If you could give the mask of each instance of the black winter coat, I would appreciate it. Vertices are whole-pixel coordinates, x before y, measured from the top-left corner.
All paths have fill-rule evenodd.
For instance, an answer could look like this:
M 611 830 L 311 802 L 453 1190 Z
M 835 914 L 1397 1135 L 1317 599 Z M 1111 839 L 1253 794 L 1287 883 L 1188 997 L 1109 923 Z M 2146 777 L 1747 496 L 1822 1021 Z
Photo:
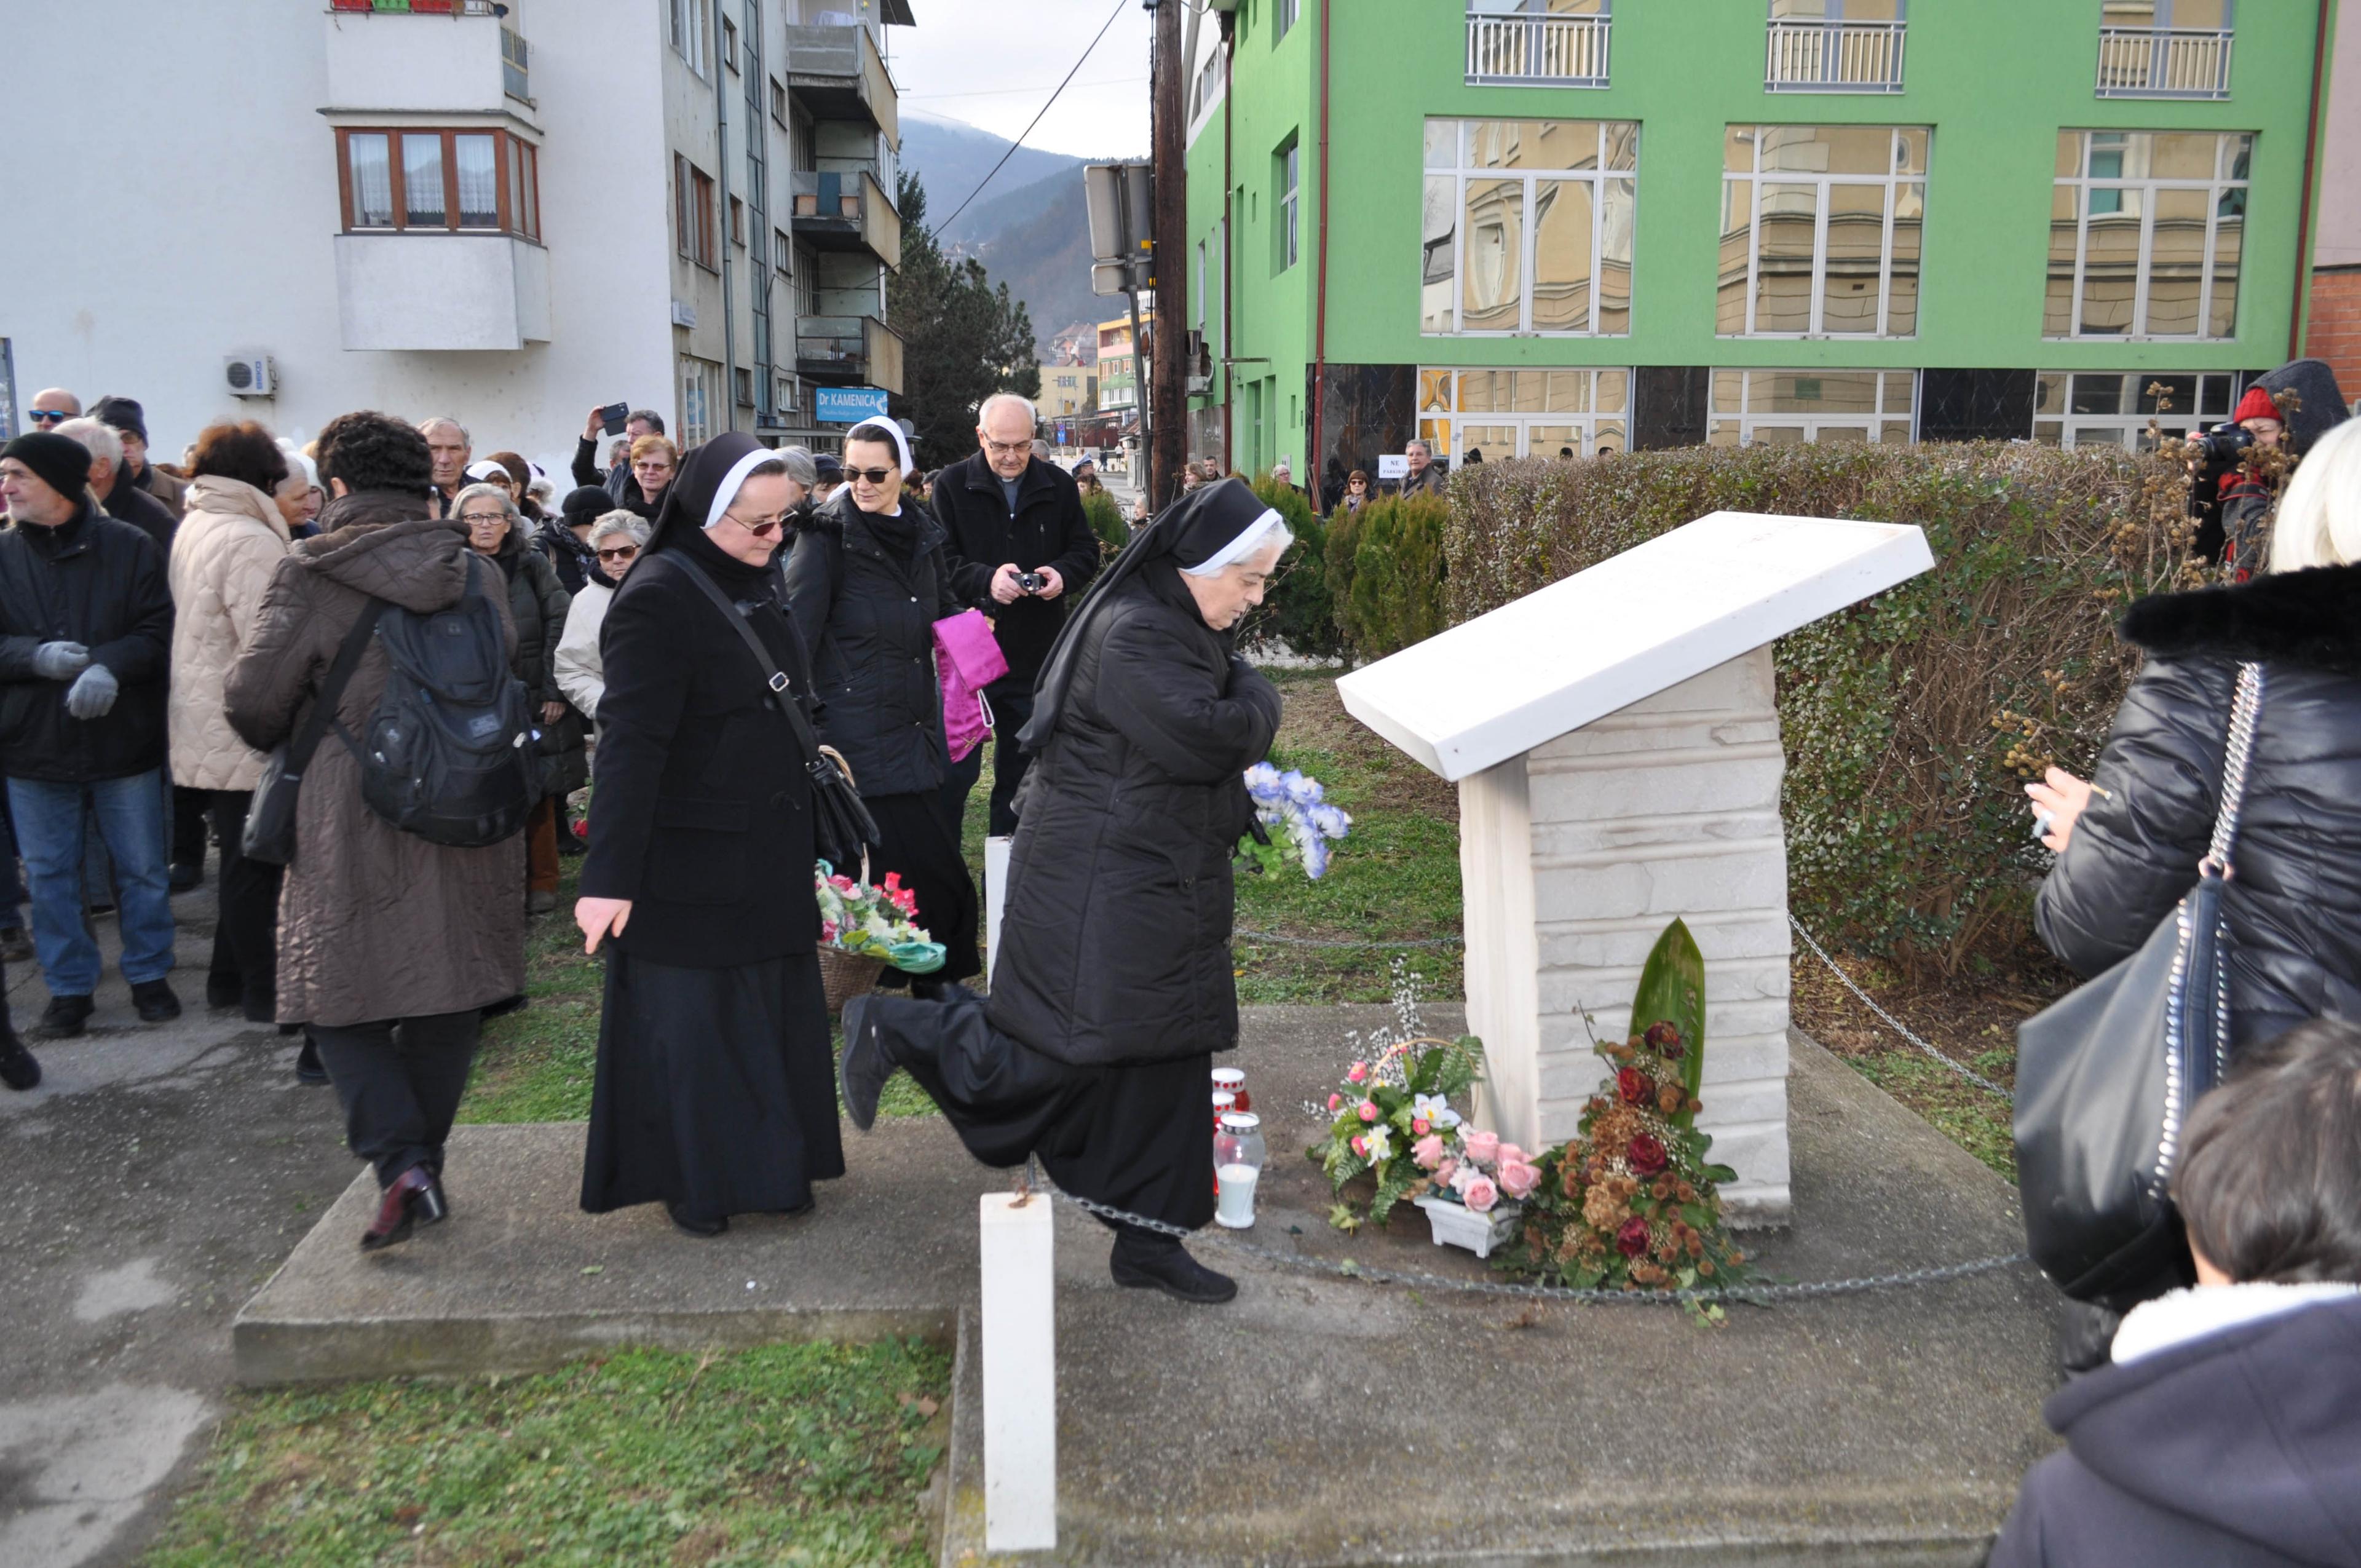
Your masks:
M 2229 925 L 2233 1042 L 2243 1047 L 2319 1015 L 2361 1020 L 2361 565 L 2263 576 L 2240 586 L 2151 598 L 2131 607 L 2122 631 L 2151 655 L 2123 702 L 2092 781 L 2099 788 L 2038 895 L 2036 922 L 2048 949 L 2081 973 L 2094 975 L 2136 950 L 2193 883 L 2215 819 L 2238 661 L 2264 663 L 2265 696 L 2225 905 Z
M 102 513 L 85 493 L 80 513 L 54 530 L 25 522 L 0 531 L 0 775 L 29 780 L 80 783 L 126 777 L 166 765 L 167 705 L 172 610 L 165 558 L 140 529 Z M 60 640 L 80 642 L 118 679 L 118 696 L 107 714 L 87 720 L 71 718 L 64 703 L 71 684 L 35 675 L 31 658 L 40 643 Z
M 1082 508 L 1079 488 L 1070 474 L 1035 457 L 1022 477 L 1013 514 L 1000 479 L 980 450 L 939 473 L 932 494 L 935 515 L 944 530 L 952 595 L 960 608 L 977 608 L 994 619 L 996 639 L 1009 665 L 1008 680 L 1029 691 L 1068 614 L 1100 567 L 1100 543 Z M 1027 597 L 1003 606 L 991 596 L 991 579 L 1000 565 L 1013 561 L 1024 572 L 1049 565 L 1059 573 L 1065 589 L 1055 600 Z
M 1242 773 L 1265 757 L 1280 717 L 1276 689 L 1207 628 L 1168 567 L 1167 591 L 1147 580 L 1116 588 L 1121 597 L 1079 649 L 1060 726 L 1027 773 L 989 1006 L 993 1025 L 1044 1054 L 1076 1066 L 1145 1064 L 1232 1047 L 1239 1026 L 1230 942 L 1235 908 L 1231 855 L 1252 813 Z
M 137 528 L 156 544 L 168 563 L 180 519 L 168 505 L 148 491 L 120 475 L 101 507 L 110 516 Z
M 637 561 L 611 601 L 599 633 L 606 687 L 598 710 L 598 784 L 593 795 L 581 894 L 636 901 L 620 945 L 636 959 L 700 970 L 728 968 L 815 950 L 818 935 L 809 784 L 789 725 L 743 641 L 678 563 L 692 554 L 751 622 L 806 706 L 812 685 L 802 641 L 776 598 L 776 574 L 734 562 L 698 532 L 684 532 L 675 541 Z
M 857 509 L 849 485 L 817 510 L 796 541 L 785 578 L 792 615 L 809 649 L 818 706 L 818 738 L 842 753 L 864 797 L 929 792 L 943 783 L 949 765 L 932 639 L 932 623 L 957 609 L 947 590 L 941 530 L 925 510 L 906 505 L 901 518 L 917 531 L 914 547 L 895 550 L 869 516 Z
M 577 538 L 562 517 L 546 517 L 533 529 L 531 543 L 550 562 L 559 583 L 569 596 L 579 594 L 596 566 L 596 554 L 586 543 Z
M 542 737 L 541 752 L 549 762 L 548 793 L 561 797 L 581 787 L 588 778 L 584 719 L 570 706 L 555 724 L 541 720 L 541 704 L 566 701 L 555 677 L 555 656 L 572 600 L 545 555 L 529 542 L 528 524 L 513 523 L 491 562 L 502 573 L 518 641 L 512 668 L 526 688 Z
M 1991 1568 L 2260 1568 L 2267 1564 L 2361 1565 L 2361 1300 L 2343 1300 L 2225 1329 L 2076 1379 L 2048 1399 L 2044 1416 L 2069 1445 L 2034 1465 L 1988 1562 Z
M 571 473 L 578 486 L 604 488 L 620 509 L 626 509 L 652 520 L 658 509 L 644 497 L 628 463 L 620 463 L 603 473 L 596 466 L 597 444 L 593 440 L 578 438 Z

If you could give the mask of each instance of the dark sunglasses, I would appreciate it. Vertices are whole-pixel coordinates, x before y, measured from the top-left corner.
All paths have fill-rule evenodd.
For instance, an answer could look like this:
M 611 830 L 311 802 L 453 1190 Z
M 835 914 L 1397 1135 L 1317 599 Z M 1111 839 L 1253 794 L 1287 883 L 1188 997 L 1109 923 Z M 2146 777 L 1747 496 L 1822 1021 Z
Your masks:
M 725 512 L 724 516 L 734 521 L 756 538 L 765 538 L 781 528 L 788 521 L 786 513 L 754 521 L 750 521 L 732 513 Z
M 27 411 L 29 418 L 36 422 L 64 422 L 77 416 L 69 411 L 32 409 Z
M 856 479 L 864 480 L 873 487 L 881 487 L 900 471 L 892 467 L 853 468 L 849 467 L 843 470 L 848 480 Z
M 596 553 L 598 559 L 603 562 L 633 558 L 640 552 L 637 545 L 629 546 L 599 549 Z

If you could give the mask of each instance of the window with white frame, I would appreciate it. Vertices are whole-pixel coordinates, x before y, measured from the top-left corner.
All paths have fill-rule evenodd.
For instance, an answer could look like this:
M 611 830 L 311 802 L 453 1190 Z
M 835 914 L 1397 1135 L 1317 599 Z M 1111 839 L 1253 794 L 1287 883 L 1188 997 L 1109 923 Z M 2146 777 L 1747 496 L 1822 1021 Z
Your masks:
M 681 396 L 679 444 L 683 450 L 700 444 L 716 434 L 722 411 L 719 388 L 721 367 L 709 361 L 685 356 L 678 362 Z
M 1455 464 L 1480 453 L 1482 458 L 1587 456 L 1628 448 L 1628 413 L 1631 373 L 1626 369 L 1477 369 L 1433 367 L 1419 371 L 1418 432 L 1433 455 Z
M 1715 445 L 1787 444 L 1823 442 L 1908 445 L 1913 438 L 1916 373 L 1913 371 L 1717 369 L 1713 374 L 1713 417 L 1707 442 Z
M 1191 316 L 1194 327 L 1202 336 L 1205 323 L 1205 305 L 1207 291 L 1207 243 L 1202 239 L 1195 245 L 1194 266 L 1191 274 Z
M 1631 269 L 1636 212 L 1637 122 L 1559 120 L 1519 121 L 1429 119 L 1425 125 L 1421 332 L 1432 335 L 1626 335 L 1631 330 Z
M 2032 437 L 2045 445 L 2117 445 L 2135 451 L 2152 450 L 2157 443 L 2150 427 L 2162 436 L 2180 436 L 2191 429 L 2226 421 L 2234 408 L 2237 377 L 2234 373 L 2074 372 L 2053 371 L 2037 374 Z
M 705 7 L 702 0 L 665 0 L 670 44 L 700 79 L 708 74 L 708 46 L 705 27 Z
M 2177 338 L 2225 339 L 2235 336 L 2237 296 L 2253 137 L 2251 133 L 2066 130 L 2059 134 L 2043 332 L 2047 337 Z
M 1912 336 L 1916 334 L 1929 134 L 1926 128 L 1864 126 L 1727 126 L 1716 332 L 1724 336 Z
M 1300 18 L 1301 0 L 1275 0 L 1273 39 L 1274 46 L 1286 36 Z
M 1282 271 L 1295 265 L 1300 256 L 1300 230 L 1299 226 L 1301 159 L 1299 139 L 1291 135 L 1278 155 L 1277 182 L 1279 190 L 1275 236 L 1277 249 L 1276 269 Z

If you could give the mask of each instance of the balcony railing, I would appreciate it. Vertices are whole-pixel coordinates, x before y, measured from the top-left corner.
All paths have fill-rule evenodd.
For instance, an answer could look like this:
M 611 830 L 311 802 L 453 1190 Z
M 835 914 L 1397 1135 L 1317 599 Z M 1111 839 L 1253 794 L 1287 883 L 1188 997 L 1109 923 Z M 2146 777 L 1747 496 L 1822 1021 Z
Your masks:
M 903 389 L 903 343 L 897 334 L 873 315 L 804 315 L 796 320 L 796 357 L 799 372 L 817 378 L 853 378 L 896 392 Z
M 868 251 L 889 267 L 898 268 L 901 258 L 901 231 L 899 216 L 881 184 L 874 165 L 863 163 L 836 170 L 797 171 L 794 174 L 792 225 L 796 236 L 819 249 Z
M 898 147 L 898 92 L 868 27 L 858 25 L 834 26 L 797 25 L 785 27 L 787 89 L 803 99 L 816 119 L 869 121 L 884 132 L 888 142 Z
M 1777 20 L 1768 23 L 1765 87 L 1772 92 L 1897 93 L 1903 91 L 1905 23 Z
M 2102 97 L 2179 98 L 2222 100 L 2229 97 L 2233 34 L 2230 30 L 2119 27 L 2100 29 L 2096 95 Z
M 1487 16 L 1470 14 L 1466 19 L 1466 84 L 1524 84 L 1604 88 L 1609 84 L 1609 16 Z

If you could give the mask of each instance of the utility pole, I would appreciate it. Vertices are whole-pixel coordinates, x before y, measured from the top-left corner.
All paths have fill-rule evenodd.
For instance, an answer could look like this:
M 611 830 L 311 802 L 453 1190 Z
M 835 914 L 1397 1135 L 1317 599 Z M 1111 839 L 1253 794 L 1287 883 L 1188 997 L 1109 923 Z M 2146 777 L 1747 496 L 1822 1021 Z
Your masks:
M 1153 350 L 1152 399 L 1142 398 L 1150 453 L 1148 500 L 1151 511 L 1159 510 L 1179 494 L 1180 472 L 1187 450 L 1186 366 L 1186 236 L 1185 92 L 1189 63 L 1182 56 L 1182 0 L 1145 0 L 1155 13 L 1152 77 L 1152 167 L 1154 185 L 1154 319 L 1148 329 Z

